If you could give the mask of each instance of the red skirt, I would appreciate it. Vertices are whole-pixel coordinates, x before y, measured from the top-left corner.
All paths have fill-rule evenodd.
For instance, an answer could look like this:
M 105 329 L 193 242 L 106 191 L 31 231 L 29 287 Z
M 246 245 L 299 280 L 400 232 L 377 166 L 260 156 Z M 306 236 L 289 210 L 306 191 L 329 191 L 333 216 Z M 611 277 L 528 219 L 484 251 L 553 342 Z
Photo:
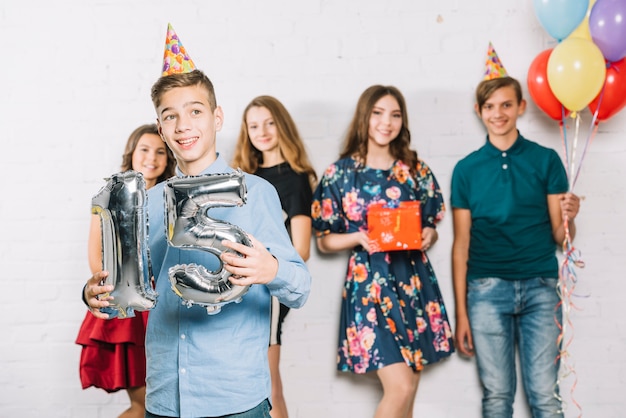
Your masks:
M 112 392 L 133 387 L 145 386 L 146 369 L 145 348 L 145 337 L 148 315 L 148 311 L 135 311 L 135 317 L 131 318 L 103 320 L 95 317 L 88 311 L 79 330 L 76 343 L 83 346 L 80 361 L 80 377 L 83 390 L 91 386 L 103 389 L 108 392 Z

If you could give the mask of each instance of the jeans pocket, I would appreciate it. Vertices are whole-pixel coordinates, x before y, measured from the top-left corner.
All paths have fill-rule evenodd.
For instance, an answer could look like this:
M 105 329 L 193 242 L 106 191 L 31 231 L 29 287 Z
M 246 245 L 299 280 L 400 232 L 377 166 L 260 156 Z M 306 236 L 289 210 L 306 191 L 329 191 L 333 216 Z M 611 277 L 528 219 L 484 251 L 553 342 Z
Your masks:
M 494 278 L 480 278 L 476 279 L 468 280 L 467 288 L 468 292 L 471 291 L 479 292 L 488 290 L 492 288 L 497 285 L 498 279 Z
M 556 278 L 547 278 L 541 277 L 540 279 L 539 277 L 539 282 L 544 286 L 548 287 L 552 289 L 556 289 L 558 283 L 558 279 Z

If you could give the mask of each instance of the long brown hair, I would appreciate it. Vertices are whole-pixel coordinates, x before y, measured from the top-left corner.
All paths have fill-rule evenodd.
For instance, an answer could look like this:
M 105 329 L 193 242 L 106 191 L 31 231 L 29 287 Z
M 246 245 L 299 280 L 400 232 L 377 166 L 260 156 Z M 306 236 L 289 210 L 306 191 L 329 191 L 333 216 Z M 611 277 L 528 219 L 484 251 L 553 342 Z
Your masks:
M 159 136 L 158 128 L 156 124 L 146 124 L 140 126 L 133 131 L 128 138 L 122 160 L 121 170 L 126 171 L 132 169 L 132 156 L 141 137 L 145 134 L 153 134 Z M 172 152 L 166 144 L 164 144 L 167 155 L 167 164 L 163 173 L 158 177 L 157 182 L 158 183 L 167 179 L 173 176 L 175 172 L 176 161 Z
M 372 110 L 377 102 L 383 97 L 389 95 L 393 96 L 397 101 L 401 111 L 402 117 L 402 127 L 397 137 L 390 143 L 389 148 L 390 153 L 395 159 L 399 159 L 404 163 L 409 166 L 412 174 L 415 175 L 415 168 L 417 164 L 418 158 L 417 152 L 410 148 L 411 135 L 408 127 L 408 120 L 406 102 L 401 92 L 394 86 L 373 85 L 365 90 L 361 95 L 357 103 L 356 109 L 344 141 L 344 146 L 339 158 L 354 157 L 361 162 L 366 161 L 368 151 L 369 131 L 369 123 Z
M 248 173 L 255 173 L 263 161 L 262 153 L 253 146 L 250 140 L 246 119 L 248 111 L 254 107 L 264 107 L 269 111 L 277 129 L 278 143 L 281 155 L 296 173 L 307 173 L 312 188 L 316 188 L 317 176 L 309 160 L 304 143 L 292 118 L 287 110 L 279 100 L 271 96 L 263 95 L 255 98 L 247 105 L 243 113 L 241 126 L 232 163 L 232 167 L 237 167 Z

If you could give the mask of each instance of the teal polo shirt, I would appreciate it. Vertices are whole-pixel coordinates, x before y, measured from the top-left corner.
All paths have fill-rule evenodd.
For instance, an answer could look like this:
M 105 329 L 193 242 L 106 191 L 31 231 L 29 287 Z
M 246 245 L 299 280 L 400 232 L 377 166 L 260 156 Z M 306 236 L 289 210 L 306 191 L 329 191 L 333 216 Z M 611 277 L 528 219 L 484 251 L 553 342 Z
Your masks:
M 552 234 L 546 195 L 565 193 L 569 187 L 566 173 L 562 161 L 556 152 L 524 138 L 519 133 L 516 142 L 506 151 L 499 150 L 490 143 L 488 137 L 485 145 L 458 162 L 453 171 L 451 187 L 451 207 L 470 210 L 472 219 L 467 278 L 469 280 L 488 277 L 517 280 L 539 277 L 558 277 L 558 263 L 555 253 L 556 247 Z

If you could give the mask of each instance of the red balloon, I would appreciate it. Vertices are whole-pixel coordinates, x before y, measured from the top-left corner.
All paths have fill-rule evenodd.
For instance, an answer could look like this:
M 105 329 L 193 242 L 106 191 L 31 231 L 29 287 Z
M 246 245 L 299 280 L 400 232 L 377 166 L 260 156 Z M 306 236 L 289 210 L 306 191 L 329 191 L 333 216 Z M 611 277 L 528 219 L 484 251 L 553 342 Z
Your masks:
M 626 104 L 626 57 L 616 62 L 608 63 L 609 67 L 607 69 L 605 82 L 603 88 L 595 99 L 587 106 L 593 115 L 598 109 L 597 122 L 606 121 L 620 111 Z
M 569 111 L 563 107 L 563 106 L 553 93 L 548 83 L 547 70 L 548 64 L 548 60 L 553 49 L 547 49 L 537 55 L 529 67 L 527 81 L 529 92 L 533 100 L 538 107 L 551 118 L 556 120 L 561 121 L 563 117 L 568 115 Z

